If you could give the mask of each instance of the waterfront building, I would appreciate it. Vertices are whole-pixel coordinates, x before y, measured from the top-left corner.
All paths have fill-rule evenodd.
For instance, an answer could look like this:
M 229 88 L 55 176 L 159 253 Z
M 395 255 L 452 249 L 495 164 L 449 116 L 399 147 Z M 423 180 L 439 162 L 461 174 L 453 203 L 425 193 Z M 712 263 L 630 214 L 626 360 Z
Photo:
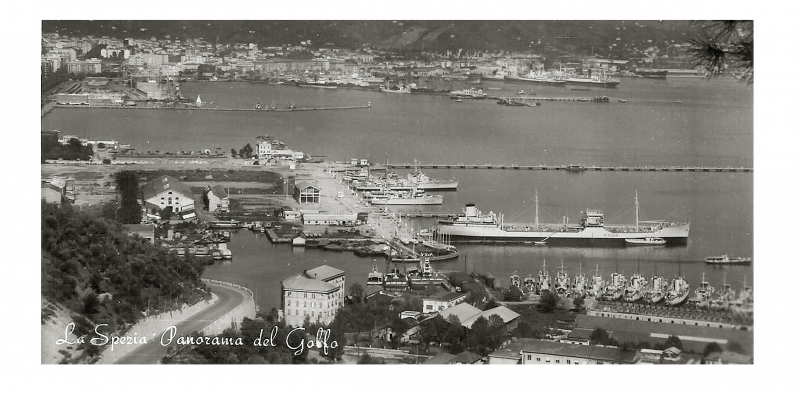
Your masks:
M 503 348 L 497 350 L 489 355 L 489 364 L 560 364 L 569 365 L 592 364 L 641 364 L 641 356 L 639 350 L 630 350 L 619 348 L 608 347 L 588 346 L 526 338 L 520 338 L 514 340 Z
M 141 190 L 142 199 L 148 212 L 155 208 L 161 210 L 167 207 L 171 207 L 173 212 L 184 219 L 189 219 L 195 217 L 195 204 L 194 195 L 189 186 L 170 176 L 161 176 L 144 185 Z
M 423 313 L 427 314 L 442 311 L 455 306 L 466 300 L 467 294 L 465 293 L 440 292 L 428 297 L 423 297 Z
M 294 190 L 293 194 L 296 201 L 301 204 L 305 203 L 320 204 L 320 189 L 313 184 L 312 182 L 303 180 L 295 183 Z
M 230 200 L 228 194 L 225 190 L 221 185 L 215 185 L 214 187 L 208 186 L 205 191 L 207 197 L 209 202 L 208 211 L 211 212 L 219 210 L 222 212 L 226 212 L 229 210 L 229 206 Z
M 273 137 L 266 135 L 268 136 L 256 136 L 256 153 L 259 160 L 283 158 L 302 159 L 304 156 L 303 152 L 299 151 L 294 151 L 286 147 L 286 145 L 281 141 Z
M 303 325 L 307 316 L 312 321 L 316 321 L 327 324 L 332 322 L 338 309 L 344 304 L 345 272 L 330 266 L 323 265 L 289 278 L 281 282 L 281 302 L 284 318 L 287 324 L 297 327 Z
M 357 221 L 357 213 L 302 213 L 302 221 L 303 225 L 355 225 Z

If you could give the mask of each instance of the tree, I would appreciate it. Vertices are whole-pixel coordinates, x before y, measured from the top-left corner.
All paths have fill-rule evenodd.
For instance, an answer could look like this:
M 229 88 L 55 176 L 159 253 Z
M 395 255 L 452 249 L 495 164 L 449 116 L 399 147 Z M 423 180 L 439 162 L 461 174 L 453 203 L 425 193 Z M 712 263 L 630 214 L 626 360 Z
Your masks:
M 575 297 L 573 300 L 573 306 L 575 310 L 579 311 L 583 309 L 585 304 L 585 299 L 582 295 L 581 297 Z
M 237 152 L 236 152 L 235 148 L 231 148 L 231 157 L 233 158 L 237 156 Z
M 556 308 L 559 302 L 559 298 L 558 295 L 551 291 L 546 291 L 541 294 L 539 304 L 539 309 L 544 313 L 552 313 Z
M 683 347 L 682 342 L 679 337 L 675 335 L 670 335 L 666 341 L 665 346 L 667 348 L 674 347 L 680 350 L 683 350 Z
M 349 287 L 349 293 L 351 300 L 355 303 L 361 303 L 364 297 L 364 290 L 362 286 L 358 283 L 355 283 Z
M 117 187 L 120 192 L 120 200 L 119 219 L 122 223 L 131 224 L 135 224 L 141 222 L 141 207 L 137 200 L 138 190 L 138 179 L 135 173 L 128 171 L 120 171 L 115 176 Z
M 707 22 L 702 27 L 699 38 L 689 40 L 691 50 L 699 65 L 705 67 L 710 76 L 717 76 L 726 71 L 731 71 L 735 70 L 741 79 L 749 84 L 754 82 L 754 37 L 753 20 L 748 21 L 719 21 Z
M 171 205 L 170 207 L 166 207 L 164 208 L 160 211 L 160 215 L 161 219 L 165 221 L 169 221 L 171 219 L 173 211 Z
M 610 337 L 607 331 L 601 328 L 596 328 L 590 335 L 590 341 L 592 344 L 605 345 L 610 341 Z
M 239 150 L 239 155 L 243 158 L 251 158 L 253 154 L 253 150 L 252 146 L 248 143 L 246 143 L 246 144 L 243 148 Z
M 723 350 L 721 346 L 716 342 L 709 342 L 705 347 L 703 352 L 703 356 L 705 357 L 714 352 L 722 352 Z
M 505 295 L 505 300 L 508 301 L 521 301 L 523 294 L 521 290 L 515 286 L 512 286 Z

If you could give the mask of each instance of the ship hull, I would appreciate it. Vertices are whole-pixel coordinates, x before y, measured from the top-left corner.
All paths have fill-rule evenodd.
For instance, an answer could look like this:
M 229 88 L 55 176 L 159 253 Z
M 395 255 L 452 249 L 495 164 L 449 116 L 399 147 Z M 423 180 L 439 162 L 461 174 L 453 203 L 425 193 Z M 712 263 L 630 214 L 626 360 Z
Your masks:
M 518 82 L 537 84 L 548 85 L 554 85 L 559 86 L 567 84 L 565 81 L 561 80 L 534 79 L 529 78 L 513 77 L 509 77 L 507 76 L 503 78 L 505 81 Z
M 440 225 L 437 234 L 447 236 L 452 242 L 475 243 L 530 243 L 545 240 L 547 245 L 612 246 L 625 245 L 625 240 L 652 237 L 658 237 L 666 240 L 668 245 L 686 244 L 689 232 L 689 224 L 684 224 L 663 228 L 655 231 L 641 232 L 612 232 L 600 227 L 589 227 L 574 231 L 510 231 L 494 226 L 474 226 Z

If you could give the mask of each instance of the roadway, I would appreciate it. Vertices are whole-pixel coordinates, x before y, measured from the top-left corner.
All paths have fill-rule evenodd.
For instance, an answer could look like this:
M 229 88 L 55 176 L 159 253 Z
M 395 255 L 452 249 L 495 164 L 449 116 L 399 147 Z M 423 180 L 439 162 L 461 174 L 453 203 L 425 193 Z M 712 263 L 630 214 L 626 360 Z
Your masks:
M 175 337 L 171 345 L 173 348 L 177 347 L 175 343 L 180 336 L 186 336 L 195 331 L 200 331 L 244 302 L 246 295 L 244 292 L 231 288 L 207 283 L 212 292 L 217 295 L 218 299 L 216 303 L 188 318 L 182 322 L 176 324 L 177 332 Z M 160 342 L 160 335 L 164 333 L 156 333 L 156 338 L 148 338 L 148 342 L 134 350 L 116 362 L 118 364 L 155 364 L 160 362 L 161 358 L 167 355 L 168 346 L 162 346 Z

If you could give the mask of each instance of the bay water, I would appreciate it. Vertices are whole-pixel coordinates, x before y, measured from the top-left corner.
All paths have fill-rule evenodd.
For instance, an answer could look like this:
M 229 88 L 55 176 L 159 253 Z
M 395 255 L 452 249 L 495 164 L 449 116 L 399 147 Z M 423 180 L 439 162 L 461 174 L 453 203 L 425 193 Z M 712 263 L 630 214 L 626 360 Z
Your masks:
M 42 127 L 88 138 L 115 138 L 141 151 L 238 150 L 246 143 L 255 144 L 255 136 L 271 134 L 291 147 L 333 162 L 365 157 L 374 163 L 407 163 L 555 165 L 753 167 L 753 87 L 726 79 L 672 78 L 664 80 L 624 78 L 616 89 L 537 86 L 484 80 L 479 86 L 492 96 L 535 95 L 540 98 L 610 96 L 610 103 L 542 101 L 540 108 L 498 106 L 494 100 L 450 100 L 447 96 L 381 93 L 374 91 L 311 88 L 240 82 L 203 82 L 181 84 L 183 94 L 221 108 L 254 108 L 255 104 L 308 107 L 372 106 L 368 109 L 280 112 L 242 112 L 122 109 L 55 109 L 42 119 Z M 610 224 L 634 224 L 634 195 L 638 192 L 641 219 L 691 223 L 690 236 L 686 246 L 594 248 L 459 244 L 460 258 L 435 264 L 435 269 L 490 273 L 507 287 L 509 275 L 535 275 L 545 263 L 552 276 L 562 264 L 571 277 L 580 270 L 589 275 L 597 269 L 607 278 L 614 271 L 671 277 L 681 272 L 694 288 L 703 276 L 718 289 L 724 280 L 738 290 L 744 282 L 753 285 L 753 266 L 712 267 L 702 261 L 708 255 L 754 256 L 753 219 L 754 172 L 586 172 L 448 169 L 424 171 L 433 178 L 458 178 L 458 191 L 446 192 L 443 206 L 398 208 L 389 210 L 459 212 L 466 203 L 474 203 L 483 211 L 503 212 L 506 222 L 534 222 L 534 196 L 538 192 L 540 222 L 576 222 L 584 209 L 602 209 Z M 229 244 L 234 260 L 208 267 L 206 277 L 236 282 L 255 290 L 261 309 L 279 307 L 281 280 L 324 263 L 345 270 L 348 284 L 364 282 L 374 263 L 384 270 L 385 261 L 358 257 L 350 252 L 336 252 L 271 244 L 263 235 L 238 230 Z M 433 218 L 404 220 L 413 229 L 432 228 Z M 419 85 L 435 83 L 418 80 Z M 397 170 L 402 175 L 412 170 Z

